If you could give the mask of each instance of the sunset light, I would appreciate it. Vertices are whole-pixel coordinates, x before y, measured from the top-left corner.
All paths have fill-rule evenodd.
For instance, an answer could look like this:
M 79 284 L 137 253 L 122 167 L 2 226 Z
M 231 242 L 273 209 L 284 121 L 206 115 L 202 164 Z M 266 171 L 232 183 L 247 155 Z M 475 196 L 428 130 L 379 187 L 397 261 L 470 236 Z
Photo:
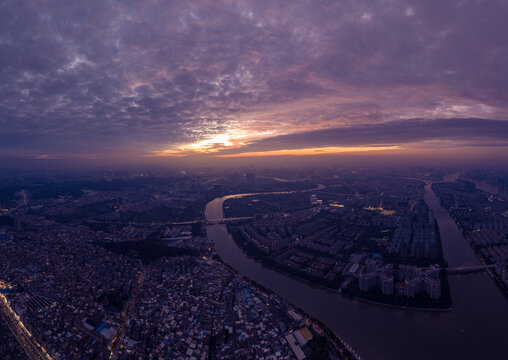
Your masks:
M 1 0 L 0 11 L 0 360 L 147 360 L 151 359 L 266 360 L 445 360 L 508 359 L 508 0 L 71 0 Z

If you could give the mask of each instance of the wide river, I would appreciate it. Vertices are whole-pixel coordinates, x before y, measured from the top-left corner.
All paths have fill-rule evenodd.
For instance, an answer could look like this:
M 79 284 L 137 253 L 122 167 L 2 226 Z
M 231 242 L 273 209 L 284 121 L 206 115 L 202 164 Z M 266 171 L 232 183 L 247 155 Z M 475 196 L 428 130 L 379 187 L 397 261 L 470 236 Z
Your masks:
M 214 241 L 216 251 L 221 258 L 240 273 L 277 293 L 321 321 L 356 349 L 365 360 L 382 359 L 433 359 L 508 359 L 508 302 L 491 278 L 485 273 L 449 276 L 453 305 L 453 310 L 446 312 L 429 312 L 400 310 L 349 299 L 337 294 L 294 279 L 267 268 L 247 257 L 237 246 L 223 224 L 207 226 L 208 238 Z M 477 259 L 451 217 L 441 206 L 437 197 L 428 183 L 426 187 L 425 199 L 431 209 L 435 211 L 442 238 L 445 257 L 451 267 L 458 266 L 468 262 L 478 263 Z M 208 221 L 223 219 L 223 203 L 229 196 L 213 200 L 207 204 L 205 214 Z

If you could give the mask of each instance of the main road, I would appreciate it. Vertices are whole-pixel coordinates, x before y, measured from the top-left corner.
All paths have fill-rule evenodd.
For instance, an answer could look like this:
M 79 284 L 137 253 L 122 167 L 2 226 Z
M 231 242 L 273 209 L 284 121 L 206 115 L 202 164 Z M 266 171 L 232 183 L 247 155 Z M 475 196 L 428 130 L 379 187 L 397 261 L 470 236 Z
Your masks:
M 32 360 L 53 360 L 50 356 L 42 346 L 41 346 L 24 325 L 19 317 L 10 306 L 6 298 L 3 294 L 0 294 L 0 317 L 6 324 L 12 333 L 25 351 L 28 357 Z
M 125 337 L 127 325 L 134 312 L 138 295 L 141 288 L 144 282 L 145 277 L 148 269 L 144 266 L 130 295 L 131 297 L 123 310 L 122 315 L 121 323 L 118 330 L 116 335 L 112 340 L 111 346 L 110 359 L 115 360 L 117 359 L 119 350 L 123 343 Z
M 215 242 L 215 249 L 221 258 L 240 273 L 274 291 L 322 322 L 355 347 L 365 359 L 389 360 L 490 359 L 507 359 L 508 347 L 506 328 L 508 321 L 508 305 L 504 297 L 487 274 L 482 273 L 449 277 L 453 303 L 453 312 L 418 312 L 394 309 L 370 304 L 349 299 L 337 294 L 281 274 L 265 267 L 245 255 L 237 246 L 228 232 L 224 223 L 206 226 L 208 237 Z M 451 267 L 457 267 L 467 262 L 478 263 L 477 259 L 451 217 L 441 206 L 429 183 L 426 186 L 425 199 L 431 209 L 435 211 L 443 242 L 443 248 L 445 257 Z M 223 204 L 228 198 L 246 196 L 245 194 L 217 198 L 207 204 L 205 214 L 207 221 L 214 221 L 223 218 Z

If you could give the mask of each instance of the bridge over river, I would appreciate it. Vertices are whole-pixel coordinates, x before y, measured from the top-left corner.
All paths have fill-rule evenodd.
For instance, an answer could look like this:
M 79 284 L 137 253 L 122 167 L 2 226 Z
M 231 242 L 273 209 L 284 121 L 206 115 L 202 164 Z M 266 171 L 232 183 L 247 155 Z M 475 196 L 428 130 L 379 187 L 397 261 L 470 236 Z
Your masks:
M 442 313 L 432 312 L 411 312 L 372 305 L 346 298 L 336 293 L 315 287 L 271 270 L 247 256 L 235 243 L 224 224 L 223 202 L 229 198 L 246 195 L 234 195 L 228 197 L 218 198 L 208 203 L 206 209 L 206 218 L 208 222 L 217 224 L 207 226 L 207 235 L 215 244 L 215 249 L 222 259 L 243 275 L 274 291 L 322 322 L 355 347 L 363 358 L 381 360 L 412 360 L 479 359 L 505 359 L 508 352 L 508 344 L 506 340 L 506 325 L 508 321 L 508 307 L 504 297 L 487 274 L 480 272 L 465 276 L 450 276 L 449 281 L 454 310 Z M 428 182 L 426 188 L 425 199 L 430 208 L 435 211 L 442 239 L 444 256 L 450 267 L 447 271 L 461 273 L 487 270 L 493 266 L 481 265 L 451 217 L 442 207 Z M 449 176 L 444 181 L 454 181 L 454 176 Z
M 449 274 L 455 274 L 470 273 L 484 271 L 496 267 L 496 264 L 491 264 L 489 265 L 480 265 L 466 266 L 452 267 L 442 269 L 444 270 Z
M 225 218 L 217 219 L 206 221 L 206 225 L 223 224 L 227 222 L 244 220 L 248 219 L 252 219 L 255 217 L 237 217 L 235 218 Z

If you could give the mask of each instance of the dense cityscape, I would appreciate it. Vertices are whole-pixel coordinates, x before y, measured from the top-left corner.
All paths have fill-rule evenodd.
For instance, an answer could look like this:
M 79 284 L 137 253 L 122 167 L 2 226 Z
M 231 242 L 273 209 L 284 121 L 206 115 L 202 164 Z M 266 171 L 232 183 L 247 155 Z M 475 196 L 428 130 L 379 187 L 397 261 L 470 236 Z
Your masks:
M 227 226 L 237 244 L 246 254 L 274 271 L 314 284 L 353 300 L 411 311 L 453 311 L 453 298 L 448 283 L 448 276 L 487 271 L 499 286 L 499 291 L 507 295 L 508 222 L 505 191 L 502 186 L 491 185 L 496 194 L 478 189 L 490 184 L 467 172 L 454 175 L 453 181 L 443 181 L 444 172 L 439 170 L 387 173 L 383 171 L 322 170 L 298 174 L 253 174 L 168 175 L 124 171 L 91 176 L 86 179 L 28 178 L 5 179 L 1 192 L 0 243 L 2 325 L 9 335 L 2 340 L 2 352 L 9 358 L 45 359 L 136 359 L 140 358 L 223 359 L 235 358 L 272 359 L 360 359 L 362 351 L 325 325 L 327 319 L 316 319 L 270 289 L 243 276 L 221 259 L 209 229 Z M 424 199 L 430 185 L 464 234 L 464 245 L 468 242 L 481 261 L 481 265 L 450 266 L 446 260 L 435 212 Z M 213 218 L 208 208 L 215 198 L 222 199 L 223 215 Z M 500 181 L 508 175 L 498 174 Z M 238 196 L 223 196 L 237 192 Z
M 160 357 L 205 359 L 212 358 L 304 358 L 310 354 L 329 353 L 338 358 L 354 358 L 353 353 L 331 332 L 277 295 L 239 276 L 236 271 L 223 263 L 213 250 L 213 243 L 206 236 L 202 214 L 203 198 L 213 195 L 219 185 L 215 183 L 199 187 L 199 182 L 190 177 L 168 178 L 112 175 L 98 181 L 89 181 L 86 185 L 67 181 L 52 191 L 46 191 L 47 181 L 24 180 L 27 188 L 20 189 L 17 185 L 2 188 L 1 243 L 2 304 L 6 325 L 19 326 L 28 334 L 28 341 L 38 344 L 29 352 L 29 357 L 62 359 L 66 358 L 117 359 L 156 358 Z M 19 353 L 19 347 L 12 347 L 12 357 Z
M 434 215 L 423 200 L 424 182 L 401 178 L 375 176 L 376 189 L 369 189 L 369 184 L 375 180 L 365 176 L 341 176 L 339 181 L 328 180 L 326 188 L 312 193 L 306 204 L 299 195 L 289 195 L 265 196 L 256 200 L 250 197 L 228 200 L 225 205 L 229 217 L 239 217 L 243 215 L 254 215 L 254 219 L 232 224 L 228 227 L 240 245 L 274 267 L 347 294 L 391 304 L 449 309 L 450 303 L 445 276 L 443 280 L 446 293 L 441 296 L 441 268 L 447 268 L 443 258 Z M 272 207 L 282 203 L 276 213 L 262 214 Z M 424 292 L 427 296 L 417 296 Z M 361 195 L 355 188 L 361 189 Z

